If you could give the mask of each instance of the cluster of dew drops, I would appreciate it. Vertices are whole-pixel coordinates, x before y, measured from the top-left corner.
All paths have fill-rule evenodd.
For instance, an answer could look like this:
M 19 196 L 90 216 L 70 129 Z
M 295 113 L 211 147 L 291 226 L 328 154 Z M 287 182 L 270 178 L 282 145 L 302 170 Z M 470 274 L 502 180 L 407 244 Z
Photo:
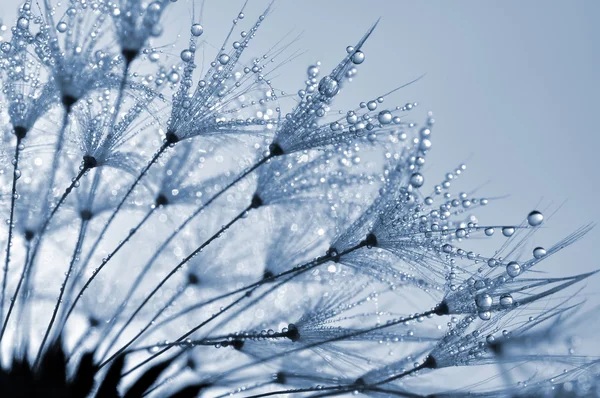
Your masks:
M 493 305 L 493 298 L 487 293 L 483 293 L 475 296 L 475 302 L 478 312 L 479 318 L 483 320 L 490 320 L 492 315 L 490 310 Z M 523 270 L 520 263 L 516 261 L 509 261 L 505 266 L 506 275 L 511 278 L 515 278 L 521 274 Z M 527 217 L 527 224 L 531 227 L 539 227 L 543 222 L 544 218 L 543 213 L 537 210 L 532 210 Z M 510 293 L 504 293 L 499 298 L 500 307 L 507 309 L 513 307 L 516 303 Z M 532 254 L 534 259 L 538 260 L 546 256 L 547 252 L 545 248 L 539 246 L 534 248 Z M 504 226 L 501 230 L 503 236 L 509 238 L 514 235 L 516 228 L 512 226 Z M 484 280 L 476 280 L 470 277 L 468 282 L 472 283 L 474 289 L 477 290 L 484 288 L 486 284 Z M 491 269 L 502 265 L 501 259 L 489 258 L 486 263 Z M 491 226 L 484 229 L 485 236 L 490 236 L 494 235 L 495 231 Z M 466 237 L 464 230 L 458 229 L 455 233 L 458 238 Z M 448 249 L 445 244 L 444 251 L 450 253 L 453 248 Z M 468 256 L 473 260 L 476 256 Z M 450 287 L 454 290 L 456 286 Z M 484 271 L 481 268 L 479 272 Z

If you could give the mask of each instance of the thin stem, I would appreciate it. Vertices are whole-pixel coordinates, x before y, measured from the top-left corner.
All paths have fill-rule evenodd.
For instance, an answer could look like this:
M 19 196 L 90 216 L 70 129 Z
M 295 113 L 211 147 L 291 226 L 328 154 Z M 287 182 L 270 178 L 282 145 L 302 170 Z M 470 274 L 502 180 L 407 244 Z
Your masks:
M 158 207 L 153 205 L 143 218 L 134 228 L 130 230 L 126 238 L 120 242 L 114 250 L 108 255 L 105 258 L 102 262 L 102 266 L 106 266 L 107 264 L 119 251 L 133 236 L 150 218 L 154 213 Z
M 266 363 L 283 356 L 314 348 L 322 345 L 355 337 L 379 330 L 406 323 L 415 320 L 420 317 L 426 317 L 432 315 L 437 315 L 436 310 L 435 309 L 416 314 L 387 323 L 372 327 L 353 331 L 346 333 L 324 340 L 304 345 L 300 347 L 259 359 L 249 364 L 241 365 L 222 374 L 212 381 L 217 381 L 225 378 L 229 375 L 250 367 Z
M 89 169 L 90 171 L 91 167 L 84 164 L 80 170 L 76 177 L 72 180 L 71 184 L 66 188 L 63 194 L 43 224 L 40 230 L 40 235 L 45 232 L 49 225 L 52 219 L 73 189 L 77 186 L 80 180 Z M 38 237 L 38 243 L 41 239 L 41 236 Z
M 265 157 L 243 172 L 225 187 L 215 194 L 206 202 L 200 206 L 177 227 L 171 234 L 159 247 L 147 262 L 131 287 L 126 297 L 119 306 L 109 321 L 107 332 L 111 330 L 112 326 L 125 307 L 127 302 L 133 295 L 140 285 L 142 280 L 150 269 L 153 264 L 159 256 L 179 233 L 181 231 L 206 208 L 223 194 L 263 164 L 273 157 L 270 155 Z M 233 292 L 222 297 L 227 297 L 237 292 Z
M 123 77 L 121 80 L 115 104 L 115 110 L 111 119 L 111 130 L 110 135 L 112 135 L 116 126 L 117 122 L 118 115 L 120 111 L 122 104 L 123 96 L 126 86 L 129 68 L 132 60 L 126 59 L 123 73 Z
M 301 393 L 319 391 L 325 391 L 338 390 L 344 387 L 340 386 L 332 386 L 330 387 L 319 387 L 321 388 L 314 387 L 295 389 L 281 390 L 268 392 L 244 397 L 245 398 L 254 398 L 265 397 L 283 394 L 288 394 Z
M 82 210 L 86 210 L 89 214 L 90 219 L 94 217 L 93 210 L 94 200 L 96 196 L 97 189 L 99 185 L 102 172 L 101 169 L 96 168 L 95 171 L 91 186 L 87 195 L 88 197 L 86 207 Z M 79 283 L 84 271 L 86 263 L 79 261 L 80 266 L 78 268 L 75 277 L 71 281 L 71 288 L 67 289 L 67 296 L 65 300 L 66 303 L 70 303 L 72 301 L 72 297 L 75 292 L 75 288 Z M 85 229 L 89 228 L 90 223 L 85 223 Z M 65 311 L 62 311 L 61 318 L 64 319 Z M 62 327 L 58 330 L 62 331 Z M 62 319 L 61 324 L 62 326 Z
M 413 393 L 398 391 L 376 387 L 369 387 L 368 390 L 371 391 L 379 392 L 384 393 L 388 395 L 403 397 L 408 398 L 428 398 L 428 396 L 421 395 Z
M 149 328 L 153 323 L 162 313 L 165 310 L 173 304 L 185 291 L 186 287 L 184 287 L 178 290 L 167 302 L 161 309 L 151 320 L 146 326 L 139 331 L 137 335 L 133 337 L 130 341 L 118 350 L 109 358 L 105 360 L 108 354 L 110 349 L 115 345 L 124 329 L 120 329 L 119 333 L 117 333 L 111 341 L 106 347 L 106 352 L 100 356 L 102 362 L 100 367 L 104 366 L 108 362 L 109 362 L 117 356 L 123 352 Z
M 17 193 L 16 188 L 19 175 L 18 164 L 20 151 L 19 147 L 21 143 L 21 139 L 18 135 L 16 145 L 13 166 L 13 177 L 11 193 L 11 200 L 9 222 L 9 227 L 5 263 L 3 273 L 3 280 L 0 301 L 0 320 L 4 319 L 4 306 L 8 275 L 12 242 L 14 223 L 14 212 Z M 1 342 L 1 335 L 0 340 Z
M 55 147 L 50 173 L 50 177 L 48 181 L 48 190 L 43 215 L 47 220 L 49 216 L 48 213 L 52 202 L 52 194 L 57 172 L 59 168 L 60 156 L 63 145 L 63 139 L 69 119 L 69 116 L 71 108 L 69 106 L 65 111 L 62 124 Z M 37 243 L 33 249 L 32 257 L 35 258 L 38 249 L 39 249 L 41 240 L 45 232 L 45 228 L 43 228 L 38 231 Z
M 247 392 L 251 390 L 255 390 L 273 384 L 278 383 L 274 380 L 264 382 L 250 386 L 248 386 L 244 388 L 244 392 Z M 220 398 L 231 397 L 236 392 L 228 392 L 223 394 L 222 394 L 215 397 L 216 398 Z
M 189 313 L 217 301 L 262 285 L 268 283 L 273 282 L 282 277 L 294 273 L 298 273 L 294 277 L 334 259 L 332 257 L 329 253 L 316 258 L 308 262 L 277 274 L 260 280 L 251 284 L 212 298 L 197 304 L 192 305 L 177 313 L 167 318 L 156 325 L 157 328 L 163 325 Z M 363 241 L 339 254 L 339 257 L 346 255 L 362 247 L 366 246 L 366 243 Z
M 89 327 L 82 335 L 77 341 L 73 347 L 73 348 L 70 353 L 67 357 L 67 362 L 68 364 L 71 360 L 71 359 L 75 357 L 75 354 L 84 343 L 90 336 L 93 333 L 94 329 L 93 327 Z
M 223 313 L 237 304 L 247 296 L 245 295 L 242 296 L 225 307 L 218 313 L 214 314 L 195 328 L 190 331 L 178 339 L 178 342 L 183 340 L 196 331 L 216 318 Z M 170 349 L 172 347 L 167 347 L 148 358 L 137 365 L 131 369 L 122 374 L 122 378 L 133 372 L 163 353 Z
M 10 303 L 9 308 L 0 333 L 0 341 L 1 341 L 7 328 L 10 317 L 18 297 L 19 291 L 25 277 L 30 261 L 29 261 L 31 249 L 31 241 L 27 241 L 26 248 L 26 259 L 24 267 L 15 292 Z
M 308 263 L 303 266 L 297 267 L 279 274 L 276 277 L 287 275 L 296 271 L 296 273 L 267 292 L 266 292 L 260 297 L 263 297 L 268 294 L 281 285 L 303 273 L 323 263 L 333 259 L 337 259 L 358 249 L 367 246 L 367 241 L 365 240 L 350 248 L 340 253 L 334 257 L 329 253 L 325 256 L 319 258 Z M 179 343 L 216 318 L 229 310 L 235 305 L 251 295 L 260 285 L 259 285 L 248 291 L 242 296 L 229 305 L 225 307 L 205 321 L 193 328 L 177 339 L 174 343 Z M 171 345 L 158 352 L 140 363 L 123 375 L 127 375 L 155 358 L 176 345 Z M 274 277 L 268 279 L 274 279 Z M 225 375 L 223 374 L 221 378 Z
M 169 279 L 185 265 L 189 261 L 220 236 L 239 220 L 245 217 L 250 210 L 255 207 L 251 204 L 236 216 L 229 222 L 223 226 L 213 235 L 182 260 L 166 275 L 137 308 L 118 333 L 120 335 L 124 329 L 128 326 L 138 313 Z M 122 347 L 119 351 L 120 352 L 128 347 L 135 340 L 131 340 L 126 346 Z M 101 365 L 102 366 L 109 362 L 118 354 L 115 354 Z
M 45 221 L 40 231 L 40 233 L 46 230 L 51 220 L 67 197 L 83 176 L 90 168 L 84 165 L 78 174 L 64 192 L 57 204 Z M 0 342 L 4 334 L 5 329 L 8 323 L 12 309 L 16 301 L 24 279 L 34 261 L 35 253 L 32 254 L 31 260 L 27 261 L 20 279 L 4 323 L 2 330 L 0 333 Z M 36 250 L 40 245 L 39 236 L 36 246 Z
M 59 296 L 57 300 L 49 323 L 44 336 L 40 345 L 36 359 L 35 359 L 33 368 L 36 369 L 44 349 L 45 344 L 48 338 L 62 302 L 63 295 L 74 266 L 78 258 L 85 237 L 87 220 L 82 220 L 77 240 L 66 275 L 60 289 Z
M 286 284 L 300 275 L 307 271 L 307 269 L 304 269 L 293 275 L 292 275 L 276 284 L 277 285 L 272 286 L 267 290 L 257 297 L 255 297 L 252 301 L 236 311 L 227 318 L 223 320 L 212 329 L 214 330 L 220 327 L 225 323 L 229 322 L 237 316 L 247 310 L 251 307 L 257 303 L 261 301 L 267 296 L 278 289 L 280 287 Z M 251 298 L 251 295 L 246 296 Z
M 251 339 L 278 339 L 289 338 L 290 334 L 286 332 L 279 332 L 268 335 L 264 335 L 256 333 L 252 334 L 231 334 L 223 336 L 207 337 L 200 340 L 187 341 L 183 342 L 161 343 L 150 345 L 133 348 L 126 351 L 127 354 L 147 350 L 154 348 L 174 347 L 207 346 L 214 346 L 218 345 L 225 347 L 231 343 L 232 339 L 235 340 L 243 341 Z
M 26 311 L 25 307 L 30 290 L 29 286 L 32 276 L 36 258 L 42 239 L 44 233 L 47 229 L 53 217 L 58 211 L 61 206 L 65 201 L 73 189 L 78 185 L 80 180 L 92 167 L 88 165 L 84 164 L 80 171 L 67 188 L 48 217 L 45 220 L 40 230 L 31 254 L 31 258 L 28 260 L 29 264 L 24 266 L 24 268 L 27 272 L 23 284 L 19 283 L 17 290 L 15 293 L 15 301 L 22 284 L 24 288 L 23 297 L 24 303 L 23 312 Z
M 92 246 L 90 252 L 83 263 L 83 265 L 87 264 L 93 255 L 100 242 L 103 238 L 109 227 L 116 217 L 122 207 L 135 188 L 146 174 L 151 167 L 153 165 L 157 162 L 161 154 L 171 145 L 169 142 L 165 142 L 153 156 L 149 163 L 144 168 L 137 177 L 115 209 L 105 224 L 98 237 Z M 107 263 L 103 263 L 99 267 L 95 269 L 91 277 L 86 282 L 79 292 L 75 299 L 71 305 L 63 322 L 62 328 L 64 328 L 65 324 L 75 308 L 76 305 L 85 291 L 98 274 L 104 267 Z
M 409 370 L 379 382 L 367 385 L 361 384 L 356 384 L 356 383 L 344 386 L 329 387 L 323 388 L 314 388 L 313 391 L 321 391 L 329 389 L 330 391 L 309 396 L 315 398 L 333 396 L 354 391 L 376 391 L 390 393 L 390 390 L 380 389 L 375 386 L 403 378 L 428 367 L 426 363 L 424 363 Z M 397 393 L 391 395 L 397 395 L 411 398 L 422 397 L 418 395 L 407 393 Z M 266 396 L 261 394 L 245 398 L 248 398 Z M 291 391 L 291 393 L 298 392 L 300 391 Z
M 130 230 L 128 236 L 122 241 L 119 244 L 103 261 L 103 265 L 106 265 L 116 254 L 133 236 L 150 218 L 154 212 L 158 209 L 159 205 L 153 205 L 143 218 L 134 228 Z M 129 300 L 131 296 L 129 295 L 121 302 L 120 306 L 125 306 Z M 110 330 L 110 321 L 103 334 L 103 336 L 107 336 L 107 334 Z M 138 278 L 134 284 L 141 282 Z
M 185 377 L 186 373 L 185 375 L 186 366 L 184 365 L 184 366 L 179 368 L 179 370 L 177 370 L 171 375 L 170 375 L 163 380 L 157 383 L 156 383 L 148 389 L 142 394 L 142 397 L 145 397 L 151 394 L 155 391 L 164 386 L 170 384 L 174 382 L 176 378 L 179 378 L 183 376 Z
M 25 298 L 29 291 L 29 284 L 30 274 L 33 273 L 37 253 L 41 245 L 42 239 L 45 233 L 51 217 L 49 214 L 53 193 L 53 188 L 56 180 L 56 176 L 59 169 L 60 159 L 64 141 L 64 136 L 69 120 L 69 116 L 71 112 L 72 106 L 67 106 L 63 115 L 63 119 L 54 150 L 52 162 L 50 170 L 50 176 L 48 180 L 48 188 L 44 204 L 43 217 L 45 221 L 41 229 L 37 231 L 37 237 L 31 253 L 31 258 L 32 260 L 24 284 Z M 54 212 L 58 209 L 55 207 Z
M 371 384 L 375 386 L 388 383 L 392 381 L 400 379 L 418 371 L 424 369 L 428 367 L 428 364 L 425 362 L 411 369 L 394 376 L 392 376 L 376 383 Z

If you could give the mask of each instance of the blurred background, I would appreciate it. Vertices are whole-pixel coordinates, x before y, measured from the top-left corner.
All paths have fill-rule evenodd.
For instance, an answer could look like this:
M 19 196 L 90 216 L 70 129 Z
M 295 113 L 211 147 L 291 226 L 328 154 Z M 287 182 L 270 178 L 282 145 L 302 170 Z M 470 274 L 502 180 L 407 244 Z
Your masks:
M 428 111 L 433 111 L 436 121 L 433 133 L 433 148 L 428 161 L 427 184 L 434 185 L 461 162 L 467 163 L 467 171 L 457 182 L 458 189 L 468 192 L 478 188 L 478 196 L 506 197 L 478 213 L 482 224 L 520 224 L 531 210 L 540 209 L 547 217 L 533 244 L 549 246 L 582 225 L 599 221 L 598 213 L 600 138 L 595 118 L 600 108 L 600 55 L 598 50 L 600 3 L 595 0 L 565 1 L 450 1 L 340 0 L 278 0 L 257 35 L 255 42 L 268 47 L 291 31 L 289 39 L 301 34 L 289 52 L 299 50 L 301 55 L 286 65 L 273 80 L 275 87 L 293 93 L 302 88 L 308 65 L 320 60 L 324 71 L 330 70 L 345 54 L 345 47 L 354 44 L 374 22 L 381 18 L 377 28 L 364 48 L 366 58 L 353 82 L 346 86 L 336 105 L 343 109 L 355 106 L 425 74 L 423 78 L 396 93 L 386 102 L 386 106 L 415 102 L 420 103 L 411 115 L 415 121 L 424 122 Z M 244 2 L 237 0 L 206 0 L 202 9 L 200 1 L 180 0 L 165 17 L 165 34 L 182 36 L 164 49 L 177 56 L 184 47 L 191 19 L 201 20 L 207 42 L 217 50 Z M 600 241 L 600 228 L 595 228 L 586 238 L 545 264 L 565 273 L 582 272 L 600 268 L 595 252 Z M 5 25 L 12 26 L 19 1 L 1 0 L 0 17 Z M 268 5 L 268 1 L 250 0 L 245 11 L 248 25 Z M 586 296 L 593 297 L 597 286 L 597 277 L 589 282 Z

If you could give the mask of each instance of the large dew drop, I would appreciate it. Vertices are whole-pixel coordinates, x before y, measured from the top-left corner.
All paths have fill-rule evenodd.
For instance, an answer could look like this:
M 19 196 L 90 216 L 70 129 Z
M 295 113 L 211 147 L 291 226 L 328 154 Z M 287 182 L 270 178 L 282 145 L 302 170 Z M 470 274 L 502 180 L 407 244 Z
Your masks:
M 521 269 L 520 265 L 517 262 L 513 261 L 511 263 L 510 261 L 506 267 L 506 270 L 507 274 L 511 277 L 515 277 L 519 275 L 521 273 Z
M 392 121 L 392 113 L 387 110 L 383 110 L 385 111 L 381 111 L 378 116 L 378 120 L 382 125 L 386 124 L 390 124 Z
M 544 218 L 542 213 L 536 210 L 531 212 L 530 212 L 527 218 L 527 220 L 530 226 L 538 226 L 543 223 L 543 218 Z
M 539 259 L 545 256 L 546 256 L 547 252 L 546 251 L 543 247 L 537 247 L 533 250 L 533 254 L 534 258 Z
M 511 237 L 515 232 L 515 228 L 513 227 L 503 227 L 502 230 L 502 234 L 506 237 Z
M 201 36 L 203 32 L 203 27 L 199 24 L 193 24 L 191 27 L 191 34 L 195 37 Z
M 325 76 L 320 80 L 318 87 L 319 92 L 323 95 L 327 97 L 332 97 L 336 95 L 339 91 L 339 83 L 335 79 L 330 76 Z
M 493 302 L 491 297 L 489 294 L 485 293 L 486 294 L 481 294 L 477 296 L 475 301 L 477 306 L 480 310 L 487 310 L 492 307 Z
M 410 183 L 413 187 L 417 188 L 421 187 L 424 183 L 424 178 L 422 174 L 418 173 L 413 173 L 410 179 Z

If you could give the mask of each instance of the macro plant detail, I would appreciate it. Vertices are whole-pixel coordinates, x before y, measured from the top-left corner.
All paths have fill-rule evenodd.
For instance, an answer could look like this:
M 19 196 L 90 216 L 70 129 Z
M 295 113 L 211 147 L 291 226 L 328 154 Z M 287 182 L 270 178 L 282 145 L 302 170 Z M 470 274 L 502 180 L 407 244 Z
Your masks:
M 401 98 L 403 88 L 418 81 L 397 82 L 382 93 L 364 93 L 354 108 L 340 108 L 338 100 L 355 79 L 376 79 L 360 73 L 379 21 L 362 31 L 348 30 L 348 48 L 337 49 L 338 63 L 308 65 L 293 95 L 279 88 L 288 64 L 299 62 L 298 37 L 265 35 L 274 5 L 261 10 L 244 2 L 225 38 L 219 43 L 202 24 L 205 3 L 170 0 L 25 0 L 12 26 L 0 42 L 2 199 L 4 256 L 0 301 L 0 395 L 10 397 L 235 397 L 363 395 L 377 397 L 594 397 L 600 395 L 598 357 L 576 353 L 571 346 L 594 324 L 593 313 L 577 295 L 595 272 L 550 276 L 543 268 L 562 250 L 582 239 L 594 225 L 585 225 L 556 242 L 541 246 L 536 234 L 551 218 L 547 210 L 507 216 L 504 223 L 485 223 L 477 213 L 486 206 L 502 206 L 501 198 L 484 195 L 481 189 L 455 192 L 454 183 L 468 171 L 462 163 L 443 176 L 428 176 L 427 167 L 437 128 L 432 112 L 421 114 L 418 103 Z M 164 20 L 177 7 L 192 7 L 183 33 L 170 32 Z

